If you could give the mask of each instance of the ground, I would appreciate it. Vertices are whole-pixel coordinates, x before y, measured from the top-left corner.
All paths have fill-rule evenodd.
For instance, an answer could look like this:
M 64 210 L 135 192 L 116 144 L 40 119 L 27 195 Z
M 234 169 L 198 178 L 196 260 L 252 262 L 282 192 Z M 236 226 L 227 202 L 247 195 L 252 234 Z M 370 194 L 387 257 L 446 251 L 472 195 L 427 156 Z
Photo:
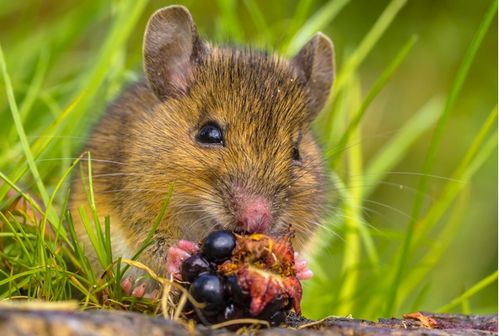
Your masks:
M 96 310 L 88 311 L 82 311 L 77 308 L 76 304 L 68 303 L 55 304 L 34 302 L 17 304 L 11 303 L 0 303 L 0 335 L 10 336 L 29 335 L 118 335 L 122 336 L 137 335 L 235 335 L 235 333 L 224 328 L 215 329 L 211 327 L 199 326 L 189 322 L 168 320 L 158 317 L 153 317 L 141 314 L 129 312 Z M 265 329 L 250 328 L 245 330 L 250 334 L 270 336 L 271 335 L 424 335 L 431 336 L 454 335 L 497 335 L 497 328 L 498 322 L 497 315 L 458 315 L 423 313 L 406 314 L 403 319 L 381 319 L 377 322 L 346 318 L 331 317 L 318 321 L 312 321 L 296 315 L 290 315 L 287 321 L 288 327 Z

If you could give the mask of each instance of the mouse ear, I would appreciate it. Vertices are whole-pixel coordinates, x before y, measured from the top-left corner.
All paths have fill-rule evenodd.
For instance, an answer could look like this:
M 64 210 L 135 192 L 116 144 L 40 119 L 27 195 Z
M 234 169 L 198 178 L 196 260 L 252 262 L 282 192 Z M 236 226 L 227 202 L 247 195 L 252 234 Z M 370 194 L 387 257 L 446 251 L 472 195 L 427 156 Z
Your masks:
M 208 47 L 198 34 L 190 13 L 184 6 L 174 5 L 156 11 L 150 18 L 145 32 L 143 49 L 144 57 L 144 71 L 149 84 L 157 96 L 162 100 L 168 97 L 183 95 L 187 92 L 192 73 L 196 66 L 201 63 L 204 58 L 208 53 Z
M 292 60 L 292 63 L 295 67 L 300 75 L 304 79 L 310 95 L 310 99 L 309 106 L 312 119 L 321 111 L 329 95 L 331 87 L 334 81 L 335 73 L 334 46 L 330 39 L 325 35 L 319 32 L 311 40 L 307 42 Z

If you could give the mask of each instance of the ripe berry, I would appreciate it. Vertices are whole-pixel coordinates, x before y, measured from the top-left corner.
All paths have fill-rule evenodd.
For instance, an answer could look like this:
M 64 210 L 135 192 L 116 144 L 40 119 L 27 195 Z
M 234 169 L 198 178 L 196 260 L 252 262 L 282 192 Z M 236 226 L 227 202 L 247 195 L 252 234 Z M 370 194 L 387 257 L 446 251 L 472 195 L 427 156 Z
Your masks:
M 218 312 L 224 309 L 226 305 L 225 298 L 224 286 L 221 280 L 218 276 L 210 274 L 202 274 L 196 279 L 192 283 L 190 287 L 190 293 L 197 301 L 201 302 L 206 303 L 206 307 L 202 311 L 208 314 L 213 314 Z
M 185 281 L 190 282 L 194 281 L 196 277 L 197 277 L 201 274 L 206 273 L 210 271 L 210 265 L 207 260 L 203 258 L 200 254 L 195 254 L 190 257 L 183 262 L 181 266 L 181 272 L 182 280 Z
M 251 302 L 251 298 L 248 292 L 244 291 L 239 285 L 238 280 L 236 276 L 232 275 L 232 276 L 227 277 L 226 282 L 227 295 L 232 301 L 238 305 L 245 307 L 249 307 Z
M 286 318 L 286 314 L 281 310 L 274 313 L 267 319 L 269 322 L 271 327 L 276 327 L 280 325 L 284 322 Z
M 237 307 L 233 304 L 231 302 L 224 310 L 221 317 L 223 321 L 235 319 L 244 318 L 245 314 L 243 310 Z
M 236 244 L 236 240 L 234 235 L 228 231 L 216 231 L 209 234 L 202 246 L 202 255 L 208 260 L 216 263 L 220 263 L 230 258 L 233 250 Z
M 282 295 L 277 295 L 272 301 L 268 303 L 262 312 L 262 314 L 265 314 L 265 312 L 274 312 L 282 309 L 286 307 L 287 301 Z
M 278 326 L 284 322 L 286 317 L 286 311 L 289 311 L 290 307 L 290 302 L 282 296 L 278 295 L 275 299 L 270 302 L 258 316 L 257 318 L 268 321 L 272 327 Z

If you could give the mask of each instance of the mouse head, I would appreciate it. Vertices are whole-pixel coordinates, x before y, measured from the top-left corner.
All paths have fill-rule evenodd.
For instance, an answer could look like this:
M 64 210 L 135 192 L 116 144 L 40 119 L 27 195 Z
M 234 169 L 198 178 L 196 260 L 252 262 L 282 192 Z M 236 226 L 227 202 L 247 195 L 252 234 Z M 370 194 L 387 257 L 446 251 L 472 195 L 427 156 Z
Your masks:
M 188 231 L 209 230 L 219 226 L 230 229 L 279 234 L 291 226 L 298 232 L 308 232 L 318 220 L 324 200 L 324 173 L 320 153 L 310 133 L 310 124 L 325 104 L 334 78 L 334 53 L 332 43 L 325 35 L 318 33 L 290 60 L 258 51 L 213 47 L 199 37 L 190 14 L 183 6 L 170 6 L 156 12 L 149 21 L 144 42 L 144 66 L 147 82 L 161 102 L 145 118 L 139 131 L 142 140 L 137 149 L 152 148 L 156 150 L 155 161 L 146 163 L 154 170 L 164 172 L 161 178 L 141 181 L 153 189 L 173 182 L 174 192 L 170 207 L 176 221 Z

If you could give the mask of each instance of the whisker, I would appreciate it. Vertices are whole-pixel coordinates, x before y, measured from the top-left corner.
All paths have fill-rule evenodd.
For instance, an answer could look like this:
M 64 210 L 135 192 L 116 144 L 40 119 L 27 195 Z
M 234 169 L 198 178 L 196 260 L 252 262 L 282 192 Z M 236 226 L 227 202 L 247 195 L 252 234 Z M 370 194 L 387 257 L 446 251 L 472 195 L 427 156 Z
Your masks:
M 78 159 L 80 157 L 60 157 L 56 158 L 50 158 L 38 159 L 37 162 L 52 161 L 56 161 L 71 160 L 73 161 Z M 101 159 L 91 158 L 90 162 L 95 163 L 109 163 L 122 165 L 126 165 L 126 163 L 110 160 Z M 88 161 L 90 160 L 86 157 L 82 157 L 81 156 L 80 161 Z
M 410 215 L 405 212 L 398 209 L 394 207 L 388 205 L 384 203 L 379 202 L 367 199 L 368 200 L 364 200 L 365 202 L 377 205 L 388 209 L 393 211 L 398 214 L 408 219 L 414 220 Z
M 459 180 L 444 176 L 432 174 L 426 174 L 418 172 L 410 171 L 388 171 L 384 174 L 391 175 L 397 175 L 418 176 L 422 176 L 437 179 L 453 182 L 460 183 L 464 183 L 464 181 Z M 362 176 L 368 176 L 371 174 L 364 174 L 366 175 L 359 174 L 355 175 L 347 175 L 351 177 Z
M 25 137 L 29 138 L 27 139 L 35 140 L 41 138 L 55 139 L 53 138 L 61 139 L 71 139 L 86 140 L 87 138 L 88 137 L 80 136 L 75 136 L 51 135 L 47 136 L 37 135 L 30 135 Z

